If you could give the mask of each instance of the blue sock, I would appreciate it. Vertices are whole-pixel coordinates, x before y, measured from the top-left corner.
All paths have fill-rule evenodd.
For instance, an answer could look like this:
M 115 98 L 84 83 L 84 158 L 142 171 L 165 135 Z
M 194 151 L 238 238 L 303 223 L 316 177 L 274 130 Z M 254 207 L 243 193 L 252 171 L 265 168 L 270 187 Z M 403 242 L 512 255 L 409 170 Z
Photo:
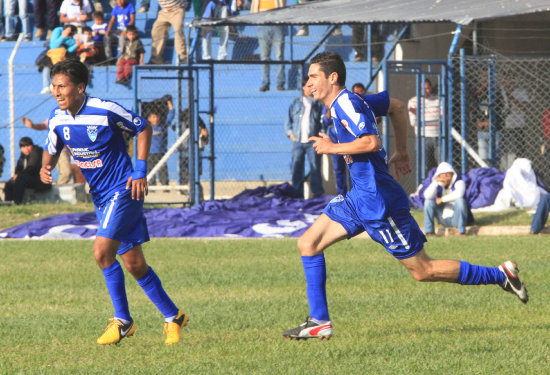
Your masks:
M 164 290 L 161 281 L 151 267 L 149 267 L 147 273 L 141 278 L 137 280 L 138 284 L 142 287 L 146 294 L 149 298 L 166 318 L 172 317 L 178 315 L 178 309 Z
M 310 317 L 319 320 L 326 321 L 330 320 L 328 311 L 328 307 L 326 295 L 326 270 L 324 254 L 319 254 L 312 256 L 301 256 L 302 260 L 307 284 L 307 294 L 310 311 Z
M 132 320 L 130 315 L 127 297 L 125 289 L 125 280 L 123 271 L 118 261 L 116 260 L 110 266 L 102 270 L 110 297 L 114 307 L 115 316 L 113 317 L 130 321 Z
M 456 282 L 463 285 L 500 284 L 504 282 L 505 276 L 503 272 L 497 267 L 488 267 L 473 265 L 467 262 L 460 261 L 460 268 L 458 277 Z

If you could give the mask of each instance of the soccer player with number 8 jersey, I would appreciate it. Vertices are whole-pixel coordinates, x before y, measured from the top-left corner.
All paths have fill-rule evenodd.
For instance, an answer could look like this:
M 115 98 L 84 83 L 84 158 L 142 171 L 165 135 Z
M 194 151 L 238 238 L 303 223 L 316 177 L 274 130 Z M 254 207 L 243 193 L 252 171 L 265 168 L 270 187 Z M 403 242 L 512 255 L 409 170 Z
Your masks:
M 93 247 L 95 259 L 105 278 L 106 285 L 114 307 L 114 318 L 96 342 L 101 345 L 115 344 L 135 333 L 136 326 L 130 314 L 125 287 L 124 273 L 115 256 L 120 256 L 125 266 L 165 318 L 164 331 L 167 335 L 165 344 L 173 344 L 179 342 L 181 328 L 187 324 L 188 316 L 176 307 L 163 288 L 160 280 L 151 267 L 147 264 L 140 244 L 150 241 L 143 209 L 143 200 L 147 192 L 147 158 L 151 142 L 152 130 L 146 120 L 114 102 L 88 96 L 85 92 L 89 74 L 86 66 L 77 60 L 68 59 L 54 65 L 51 71 L 52 83 L 52 94 L 59 105 L 51 112 L 48 122 L 48 136 L 43 156 L 40 176 L 43 183 L 52 183 L 51 173 L 64 146 L 68 148 L 89 184 L 99 224 Z M 134 168 L 127 153 L 123 132 L 137 137 L 137 161 Z
M 353 93 L 345 89 L 346 68 L 339 54 L 331 52 L 323 52 L 312 58 L 308 74 L 309 78 L 307 85 L 313 94 L 314 99 L 323 103 L 330 111 L 339 143 L 333 143 L 327 135 L 322 133 L 310 138 L 317 153 L 342 155 L 346 160 L 353 186 L 345 197 L 339 196 L 331 201 L 312 225 L 298 240 L 298 247 L 301 254 L 307 285 L 307 294 L 310 312 L 305 322 L 297 327 L 284 331 L 283 336 L 290 339 L 329 338 L 333 335 L 333 327 L 329 316 L 326 292 L 326 272 L 324 250 L 332 244 L 343 239 L 352 237 L 364 231 L 404 265 L 417 281 L 442 281 L 465 285 L 498 284 L 505 290 L 515 294 L 525 304 L 528 300 L 527 290 L 518 277 L 519 270 L 514 262 L 506 261 L 498 267 L 486 267 L 455 260 L 440 260 L 429 258 L 424 249 L 425 237 L 410 213 L 408 199 L 404 190 L 389 173 L 385 150 L 382 146 L 369 97 Z M 400 173 L 409 173 L 410 163 L 406 147 L 407 125 L 391 123 L 395 127 L 396 152 L 389 161 Z

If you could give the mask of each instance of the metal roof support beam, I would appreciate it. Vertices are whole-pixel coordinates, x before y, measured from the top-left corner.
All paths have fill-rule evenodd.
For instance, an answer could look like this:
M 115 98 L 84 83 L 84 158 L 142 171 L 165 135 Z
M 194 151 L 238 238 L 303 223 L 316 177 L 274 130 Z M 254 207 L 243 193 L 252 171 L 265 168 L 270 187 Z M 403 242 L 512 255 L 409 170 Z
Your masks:
M 366 87 L 367 89 L 371 86 L 374 81 L 375 78 L 378 74 L 386 62 L 389 58 L 389 57 L 393 52 L 397 45 L 401 40 L 408 29 L 410 24 L 406 24 L 401 30 L 398 34 L 398 35 L 391 48 L 386 53 L 383 58 L 379 63 L 376 69 L 369 78 L 369 81 L 367 86 Z M 371 46 L 369 44 L 369 50 Z
M 462 30 L 462 25 L 458 25 L 454 33 L 454 37 L 449 50 L 447 62 L 448 66 L 447 71 L 447 80 L 446 84 L 447 90 L 447 112 L 446 117 L 448 120 L 447 126 L 448 130 L 447 134 L 451 134 L 451 131 L 453 123 L 453 64 L 452 57 L 457 47 L 458 43 Z M 446 161 L 452 165 L 453 156 L 452 143 L 452 137 L 448 137 L 448 148 L 447 152 L 448 158 Z

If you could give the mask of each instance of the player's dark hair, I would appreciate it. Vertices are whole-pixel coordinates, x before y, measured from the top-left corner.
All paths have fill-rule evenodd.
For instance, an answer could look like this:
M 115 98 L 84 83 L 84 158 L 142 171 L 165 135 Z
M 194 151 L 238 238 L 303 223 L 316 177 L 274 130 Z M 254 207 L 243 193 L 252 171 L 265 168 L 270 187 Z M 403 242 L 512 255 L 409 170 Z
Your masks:
M 353 89 L 357 87 L 363 90 L 364 91 L 366 91 L 365 87 L 362 83 L 358 82 L 356 83 L 352 86 L 352 92 L 353 90 Z
M 338 53 L 332 52 L 321 52 L 312 58 L 310 64 L 320 64 L 320 69 L 325 75 L 327 78 L 331 73 L 336 72 L 338 75 L 338 79 L 337 81 L 340 86 L 345 86 L 346 76 L 346 68 L 342 58 Z
M 68 76 L 71 82 L 77 85 L 83 82 L 86 87 L 89 77 L 89 72 L 87 67 L 83 63 L 78 60 L 70 59 L 66 59 L 54 65 L 51 70 L 50 77 L 51 79 L 57 74 L 64 74 Z

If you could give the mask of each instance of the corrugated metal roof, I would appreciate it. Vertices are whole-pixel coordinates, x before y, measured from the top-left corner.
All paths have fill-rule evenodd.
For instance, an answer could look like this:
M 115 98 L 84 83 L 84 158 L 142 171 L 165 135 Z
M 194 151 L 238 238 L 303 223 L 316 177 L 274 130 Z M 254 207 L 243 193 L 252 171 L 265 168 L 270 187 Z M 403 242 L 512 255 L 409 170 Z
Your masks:
M 452 22 L 459 24 L 467 24 L 474 20 L 488 19 L 546 11 L 550 11 L 550 2 L 546 0 L 318 0 L 265 12 L 236 16 L 224 20 L 195 22 L 196 26 L 227 24 L 255 25 L 264 24 L 291 24 L 295 25 L 310 24 L 343 24 L 366 23 L 400 23 Z

